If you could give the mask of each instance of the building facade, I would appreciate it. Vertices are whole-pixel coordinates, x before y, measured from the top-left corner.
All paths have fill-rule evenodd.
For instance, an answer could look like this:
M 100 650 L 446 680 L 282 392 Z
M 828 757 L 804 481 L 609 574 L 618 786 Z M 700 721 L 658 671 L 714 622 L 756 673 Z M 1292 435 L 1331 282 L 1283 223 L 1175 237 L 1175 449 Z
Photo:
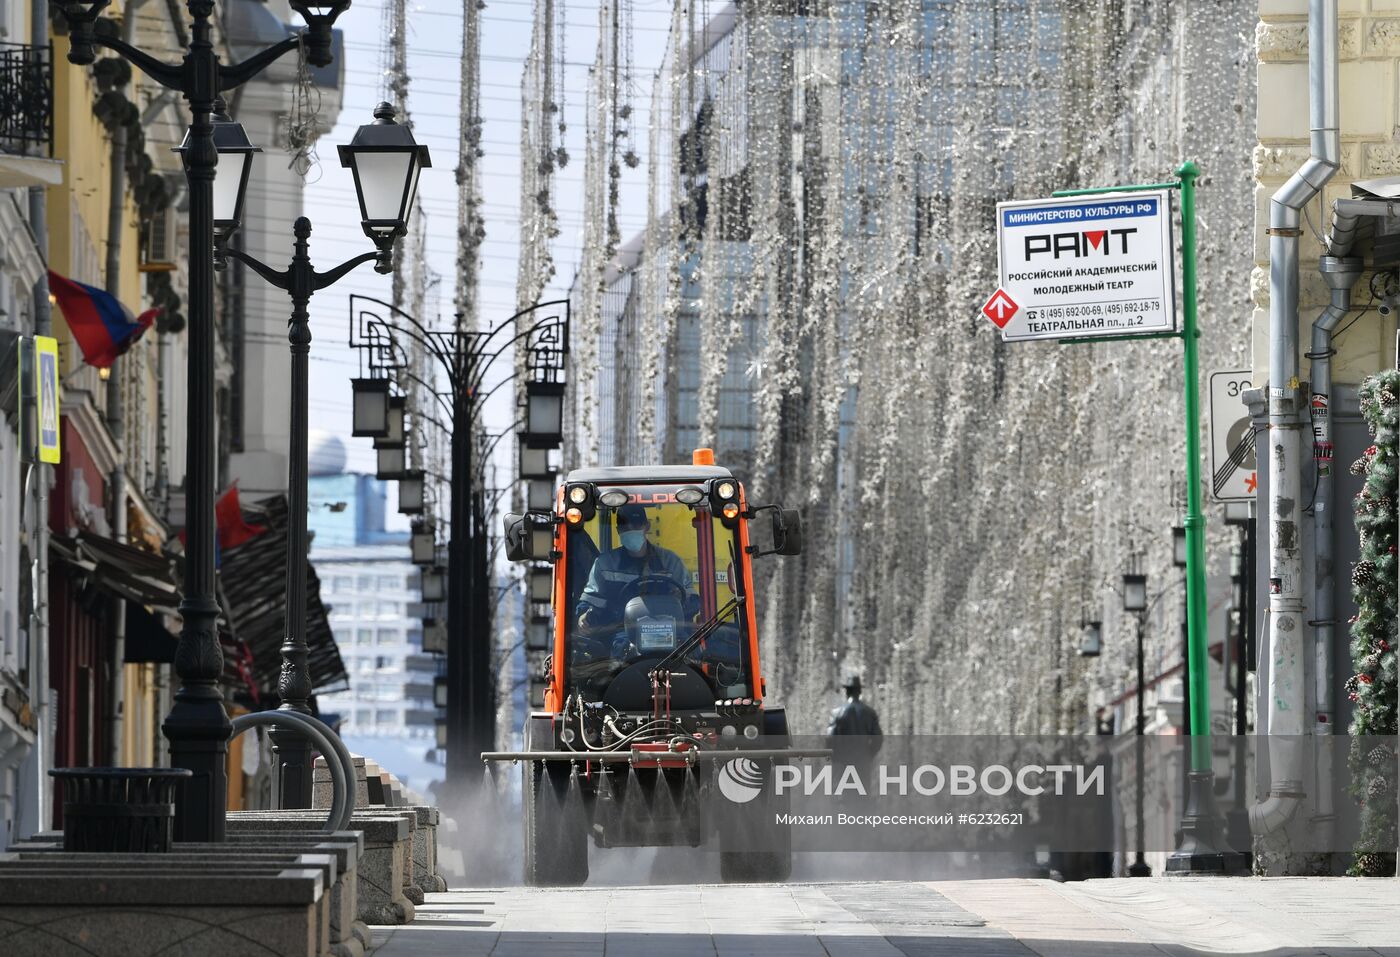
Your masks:
M 6 403 L 0 440 L 0 837 L 46 828 L 57 822 L 46 770 L 56 766 L 156 766 L 168 761 L 160 727 L 174 691 L 172 665 L 179 627 L 179 532 L 184 523 L 185 401 L 186 197 L 177 147 L 188 123 L 185 103 L 105 51 L 91 67 L 68 64 L 67 28 L 58 5 L 32 0 L 0 3 L 0 66 L 8 95 L 0 105 L 0 378 L 0 398 L 12 388 L 13 335 L 49 334 L 59 340 L 62 462 L 32 469 L 18 457 L 18 413 Z M 153 326 L 103 371 L 88 363 L 60 305 L 49 295 L 44 270 L 109 293 L 134 315 L 160 309 Z M 119 0 L 105 9 L 106 28 L 156 57 L 177 62 L 189 40 L 188 16 L 181 5 Z M 279 109 L 252 85 L 245 101 L 232 100 L 266 125 L 268 158 L 255 170 L 251 193 L 278 191 L 275 214 L 289 225 L 300 208 L 300 182 L 276 157 Z M 214 40 L 225 60 L 272 34 L 268 18 L 278 19 L 278 39 L 292 27 L 288 3 L 232 0 L 219 5 Z M 226 287 L 218 305 L 222 476 L 229 477 L 230 437 L 249 412 L 229 399 L 239 369 L 251 361 L 234 349 L 246 331 L 229 320 L 239 299 Z M 304 148 L 333 121 L 339 102 L 339 67 L 310 78 L 326 88 L 319 116 L 298 128 Z M 286 396 L 261 387 L 241 394 L 253 417 L 285 418 Z M 304 92 L 293 64 L 269 82 L 280 97 Z M 272 262 L 283 254 L 271 232 L 257 235 L 247 248 Z M 273 324 L 285 336 L 285 307 Z M 229 689 L 231 704 L 243 693 L 237 681 Z
M 1100 709 L 1125 715 L 1135 683 L 1135 619 L 1122 611 L 1116 583 L 1133 567 L 1149 575 L 1154 603 L 1145 639 L 1154 723 L 1177 729 L 1183 645 L 1170 531 L 1183 514 L 1184 443 L 1179 349 L 1174 344 L 1067 348 L 1005 344 L 976 310 L 995 288 L 994 204 L 1077 186 L 1163 181 L 1188 157 L 1208 172 L 1200 197 L 1202 301 L 1212 308 L 1200 345 L 1205 372 L 1240 367 L 1248 340 L 1227 316 L 1245 314 L 1253 242 L 1254 3 L 1020 1 L 821 4 L 766 0 L 717 6 L 708 24 L 678 14 L 652 94 L 648 230 L 579 277 L 571 383 L 576 385 L 565 464 L 683 462 L 693 446 L 709 446 L 744 477 L 757 500 L 801 507 L 807 527 L 807 554 L 764 566 L 761 615 L 769 684 L 803 731 L 820 730 L 844 677 L 860 672 L 887 731 L 970 733 L 1087 731 Z M 1237 534 L 1210 505 L 1211 646 L 1229 642 L 1229 555 Z M 1106 652 L 1096 659 L 1079 657 L 1081 623 L 1103 621 Z M 1235 705 L 1213 682 L 1213 711 L 1223 721 Z
M 310 171 L 317 139 L 332 129 L 341 111 L 345 57 L 340 31 L 334 33 L 334 63 L 325 69 L 308 65 L 303 79 L 296 56 L 286 56 L 237 92 L 231 105 L 251 140 L 266 151 L 256 159 L 245 203 L 245 226 L 233 239 L 244 252 L 265 263 L 282 264 L 292 256 L 292 224 L 303 212 L 303 178 Z M 224 272 L 224 308 L 229 354 L 226 402 L 228 430 L 223 444 L 225 484 L 237 484 L 250 499 L 287 490 L 291 362 L 286 329 L 291 306 L 286 292 L 265 282 L 235 261 Z M 240 58 L 286 37 L 296 20 L 286 0 L 238 0 L 223 5 L 223 26 L 232 53 Z
M 1400 263 L 1388 242 L 1397 221 L 1385 215 L 1360 217 L 1353 242 L 1338 244 L 1333 202 L 1357 198 L 1389 200 L 1400 192 L 1400 147 L 1396 146 L 1397 72 L 1400 67 L 1400 6 L 1388 0 L 1342 0 L 1337 7 L 1337 43 L 1335 51 L 1309 49 L 1309 2 L 1282 0 L 1258 5 L 1258 97 L 1252 171 L 1256 186 L 1254 216 L 1259 225 L 1249 251 L 1253 270 L 1248 307 L 1252 393 L 1247 393 L 1256 431 L 1269 429 L 1271 449 L 1276 447 L 1269 397 L 1291 388 L 1301 455 L 1283 466 L 1293 468 L 1307 505 L 1288 514 L 1272 498 L 1272 469 L 1261 471 L 1257 497 L 1261 543 L 1292 538 L 1283 522 L 1296 534 L 1298 574 L 1289 580 L 1291 596 L 1301 602 L 1301 634 L 1270 633 L 1268 617 L 1259 639 L 1260 732 L 1322 736 L 1346 734 L 1355 710 L 1347 684 L 1361 668 L 1354 658 L 1350 624 L 1357 612 L 1351 574 L 1362 556 L 1353 504 L 1366 479 L 1349 468 L 1375 440 L 1362 419 L 1358 388 L 1368 376 L 1397 366 L 1395 301 L 1400 294 Z M 1297 338 L 1291 347 L 1271 326 L 1270 237 L 1261 226 L 1270 221 L 1272 197 L 1311 155 L 1309 58 L 1331 55 L 1336 65 L 1338 168 L 1305 215 L 1319 227 L 1297 236 L 1298 285 L 1296 327 Z M 1299 778 L 1297 810 L 1261 848 L 1270 873 L 1335 873 L 1350 863 L 1343 856 L 1289 854 L 1291 841 L 1334 829 L 1332 783 L 1325 772 L 1309 770 Z M 1323 344 L 1318 341 L 1327 307 L 1338 300 L 1321 272 L 1322 256 L 1356 258 L 1342 314 Z M 1270 550 L 1261 547 L 1255 575 L 1260 613 L 1271 603 Z M 1291 384 L 1271 380 L 1274 359 L 1290 352 L 1298 374 Z M 1330 365 L 1329 385 L 1320 370 L 1323 358 Z
M 40 525 L 35 519 L 37 485 L 42 473 L 21 450 L 19 362 L 21 339 L 36 332 L 36 290 L 44 279 L 45 252 L 34 228 L 35 209 L 42 206 L 43 189 L 62 180 L 61 164 L 53 159 L 52 62 L 48 49 L 35 33 L 46 36 L 48 26 L 41 22 L 36 32 L 28 5 L 13 3 L 0 6 L 0 76 L 6 89 L 24 92 L 0 102 L 0 842 L 15 835 L 24 784 L 22 769 L 31 758 L 38 735 L 41 654 L 37 654 L 34 622 L 33 533 Z

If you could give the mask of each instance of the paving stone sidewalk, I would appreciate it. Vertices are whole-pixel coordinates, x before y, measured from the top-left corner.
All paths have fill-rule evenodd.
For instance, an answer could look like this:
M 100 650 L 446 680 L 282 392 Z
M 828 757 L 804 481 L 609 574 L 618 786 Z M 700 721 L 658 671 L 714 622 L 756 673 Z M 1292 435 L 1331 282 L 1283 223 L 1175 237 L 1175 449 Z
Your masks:
M 1400 957 L 1400 880 L 1242 879 L 1107 880 L 1068 884 L 1034 880 L 814 883 L 775 885 L 681 885 L 560 889 L 502 888 L 429 894 L 411 926 L 375 929 L 374 957 L 573 957 L 742 957 L 1144 957 L 1224 954 L 1286 957 Z

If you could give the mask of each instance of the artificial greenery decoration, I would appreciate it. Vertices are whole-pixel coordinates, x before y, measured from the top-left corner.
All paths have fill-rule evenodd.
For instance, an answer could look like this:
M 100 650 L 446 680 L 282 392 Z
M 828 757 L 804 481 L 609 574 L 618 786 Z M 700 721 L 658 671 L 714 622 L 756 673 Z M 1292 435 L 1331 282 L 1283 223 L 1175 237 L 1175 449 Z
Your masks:
M 1351 749 L 1352 793 L 1360 805 L 1362 823 L 1351 873 L 1357 876 L 1390 876 L 1395 874 L 1396 820 L 1396 755 L 1390 743 L 1397 732 L 1397 479 L 1400 474 L 1400 450 L 1396 449 L 1400 427 L 1400 370 L 1387 370 L 1367 379 L 1360 388 L 1361 409 L 1374 441 L 1352 468 L 1353 473 L 1366 476 L 1362 490 L 1355 498 L 1355 523 L 1360 539 L 1360 557 L 1352 571 L 1353 595 L 1359 612 L 1351 621 L 1351 649 L 1354 671 L 1346 683 L 1346 694 L 1355 707 L 1349 731 L 1354 741 Z

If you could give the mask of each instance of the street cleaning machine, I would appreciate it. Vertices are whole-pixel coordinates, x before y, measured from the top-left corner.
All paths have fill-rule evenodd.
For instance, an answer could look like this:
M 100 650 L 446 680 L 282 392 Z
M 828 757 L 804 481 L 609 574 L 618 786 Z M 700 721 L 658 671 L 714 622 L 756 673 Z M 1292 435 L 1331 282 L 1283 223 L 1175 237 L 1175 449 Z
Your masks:
M 742 483 L 702 448 L 689 466 L 588 468 L 571 471 L 557 490 L 553 510 L 505 516 L 505 544 L 511 561 L 536 563 L 529 573 L 549 585 L 549 638 L 535 651 L 537 672 L 519 751 L 482 753 L 484 762 L 518 762 L 522 768 L 524 879 L 530 885 L 574 885 L 587 881 L 589 838 L 598 847 L 718 845 L 720 872 L 724 881 L 783 881 L 791 872 L 791 832 L 780 822 L 787 800 L 774 785 L 777 766 L 806 758 L 830 758 L 829 750 L 792 748 L 785 711 L 768 700 L 760 666 L 752 561 L 764 555 L 799 555 L 803 530 L 797 510 L 748 503 Z M 751 525 L 762 516 L 771 531 L 763 548 L 750 541 Z

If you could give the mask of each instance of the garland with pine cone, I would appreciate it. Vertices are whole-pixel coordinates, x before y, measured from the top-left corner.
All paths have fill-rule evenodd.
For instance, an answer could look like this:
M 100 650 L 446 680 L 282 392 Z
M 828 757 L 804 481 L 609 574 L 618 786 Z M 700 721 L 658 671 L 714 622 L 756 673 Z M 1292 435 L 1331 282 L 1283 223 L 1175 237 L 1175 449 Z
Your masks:
M 1395 506 L 1400 463 L 1396 438 L 1400 423 L 1400 370 L 1388 370 L 1366 379 L 1359 391 L 1362 413 L 1375 441 L 1352 467 L 1353 474 L 1366 476 L 1363 489 L 1355 498 L 1355 524 L 1360 538 L 1360 558 L 1352 570 L 1353 596 L 1359 612 L 1351 623 L 1351 651 L 1355 672 L 1344 684 L 1349 700 L 1356 706 L 1349 731 L 1354 738 L 1351 751 L 1352 793 L 1361 806 L 1361 829 L 1351 873 L 1357 876 L 1389 876 L 1396 873 L 1396 754 L 1388 744 L 1377 744 L 1373 737 L 1397 735 L 1397 514 Z

